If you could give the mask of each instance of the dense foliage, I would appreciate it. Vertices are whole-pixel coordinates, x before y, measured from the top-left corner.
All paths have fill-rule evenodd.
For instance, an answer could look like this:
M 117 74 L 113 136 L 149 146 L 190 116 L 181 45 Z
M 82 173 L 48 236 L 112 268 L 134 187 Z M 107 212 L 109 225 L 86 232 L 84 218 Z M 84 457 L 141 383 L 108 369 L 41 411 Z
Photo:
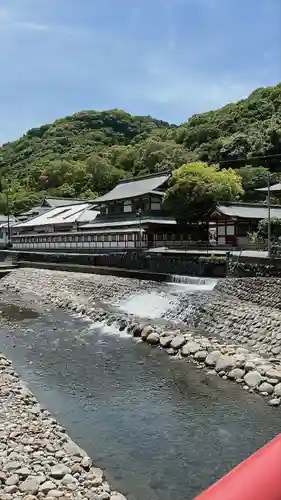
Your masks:
M 0 149 L 0 175 L 8 182 L 12 209 L 16 212 L 33 205 L 46 195 L 70 197 L 92 198 L 109 190 L 118 180 L 129 176 L 155 172 L 160 170 L 177 168 L 189 162 L 200 161 L 219 164 L 223 167 L 239 168 L 246 165 L 268 167 L 272 171 L 279 171 L 280 158 L 269 158 L 266 164 L 263 159 L 251 160 L 252 156 L 261 156 L 281 153 L 281 85 L 257 90 L 248 98 L 235 104 L 230 104 L 218 110 L 194 116 L 179 127 L 149 117 L 133 116 L 120 110 L 111 110 L 102 112 L 90 111 L 81 112 L 31 130 L 18 140 L 4 145 Z M 258 180 L 251 185 L 260 185 L 265 178 L 265 172 L 260 171 L 255 174 Z M 0 211 L 5 204 L 4 198 L 0 195 Z M 249 175 L 244 173 L 243 180 Z
M 214 209 L 217 203 L 221 201 L 229 201 L 239 199 L 243 192 L 241 177 L 237 173 L 234 169 L 219 169 L 219 166 L 197 162 L 184 165 L 174 171 L 171 181 L 171 184 L 165 195 L 165 203 L 173 212 L 178 221 L 186 222 L 191 221 L 196 222 L 201 219 L 208 216 Z

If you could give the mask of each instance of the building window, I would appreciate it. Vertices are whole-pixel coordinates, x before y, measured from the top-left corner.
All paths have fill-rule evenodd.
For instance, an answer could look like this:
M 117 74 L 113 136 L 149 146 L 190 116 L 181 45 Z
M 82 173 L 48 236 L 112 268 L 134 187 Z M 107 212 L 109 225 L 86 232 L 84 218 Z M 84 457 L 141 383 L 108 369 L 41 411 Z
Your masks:
M 111 238 L 112 236 L 112 241 L 115 242 L 117 241 L 117 235 L 116 234 L 112 234 Z
M 102 241 L 102 235 L 97 235 L 97 241 L 100 242 Z
M 161 207 L 161 205 L 160 201 L 152 201 L 151 204 L 151 210 L 158 211 L 160 211 Z
M 108 242 L 109 241 L 109 237 L 108 234 L 105 234 L 104 237 L 104 242 Z
M 131 233 L 129 234 L 127 234 L 127 240 L 129 241 L 133 241 L 133 234 Z
M 119 234 L 119 240 L 120 242 L 124 242 L 125 240 L 125 235 L 123 234 Z
M 124 213 L 132 212 L 132 202 L 131 200 L 128 200 L 124 201 Z
M 101 215 L 107 215 L 108 213 L 108 205 L 101 205 L 100 207 L 100 211 Z

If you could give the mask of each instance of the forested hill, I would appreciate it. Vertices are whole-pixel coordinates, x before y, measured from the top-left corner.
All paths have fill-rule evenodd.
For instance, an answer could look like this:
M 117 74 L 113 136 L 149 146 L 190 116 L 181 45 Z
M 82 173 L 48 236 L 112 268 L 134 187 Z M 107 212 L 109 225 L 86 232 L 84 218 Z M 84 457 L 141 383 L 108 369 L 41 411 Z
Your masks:
M 263 160 L 251 161 L 251 157 L 270 155 L 281 153 L 281 84 L 274 87 L 258 89 L 251 94 L 248 99 L 224 107 L 218 110 L 193 116 L 184 124 L 177 126 L 148 117 L 133 116 L 120 110 L 111 110 L 102 112 L 92 111 L 83 111 L 40 127 L 32 129 L 17 141 L 5 144 L 0 149 L 0 163 L 2 179 L 9 181 L 12 207 L 16 212 L 35 203 L 46 194 L 60 196 L 91 198 L 110 189 L 121 178 L 177 167 L 187 162 L 197 159 L 210 162 L 225 162 L 231 166 L 240 167 L 248 163 L 255 165 L 264 165 Z M 273 170 L 279 170 L 280 158 L 268 159 L 268 166 Z M 245 161 L 237 162 L 237 158 L 245 158 Z M 0 212 L 2 208 L 0 196 Z

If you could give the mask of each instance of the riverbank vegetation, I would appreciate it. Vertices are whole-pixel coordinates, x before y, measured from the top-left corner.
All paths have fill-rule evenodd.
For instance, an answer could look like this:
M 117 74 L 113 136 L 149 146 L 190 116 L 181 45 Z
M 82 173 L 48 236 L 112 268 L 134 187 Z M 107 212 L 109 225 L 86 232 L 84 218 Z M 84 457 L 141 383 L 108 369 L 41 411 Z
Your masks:
M 92 199 L 98 194 L 102 194 L 112 188 L 120 179 L 179 167 L 184 164 L 199 161 L 218 165 L 223 168 L 241 169 L 243 187 L 251 185 L 251 200 L 254 196 L 254 189 L 264 183 L 267 173 L 267 168 L 272 172 L 279 172 L 281 148 L 281 84 L 274 87 L 257 89 L 249 97 L 237 103 L 229 104 L 218 110 L 196 115 L 180 126 L 173 125 L 150 117 L 134 116 L 121 110 L 97 111 L 83 111 L 37 128 L 33 128 L 16 141 L 5 144 L 0 148 L 0 173 L 9 185 L 11 208 L 16 213 L 37 203 L 46 195 Z M 0 194 L 0 211 L 5 210 L 5 197 Z

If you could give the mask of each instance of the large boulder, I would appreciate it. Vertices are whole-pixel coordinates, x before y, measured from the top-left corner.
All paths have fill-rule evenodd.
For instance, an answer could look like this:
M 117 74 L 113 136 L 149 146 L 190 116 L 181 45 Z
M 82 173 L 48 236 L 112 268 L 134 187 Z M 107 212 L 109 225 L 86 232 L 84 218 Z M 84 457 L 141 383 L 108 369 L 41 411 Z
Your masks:
M 234 360 L 233 356 L 226 355 L 222 355 L 218 360 L 216 364 L 215 369 L 218 373 L 222 371 L 226 372 L 226 373 L 230 371 L 234 368 L 235 364 L 235 360 Z
M 157 332 L 153 332 L 149 334 L 147 338 L 147 342 L 152 345 L 157 345 L 159 343 L 160 337 L 158 333 Z
M 133 328 L 132 332 L 134 337 L 140 337 L 143 329 L 143 326 L 141 325 L 137 325 Z
M 182 335 L 178 335 L 172 339 L 171 344 L 170 344 L 172 348 L 176 349 L 180 349 L 186 342 L 186 340 L 184 336 Z
M 263 393 L 263 392 L 268 394 L 272 394 L 273 393 L 273 389 L 274 389 L 272 385 L 266 382 L 264 382 L 260 384 L 258 388 L 259 392 Z
M 235 368 L 228 373 L 228 378 L 234 380 L 240 380 L 244 378 L 245 372 L 243 369 L 239 368 Z
M 208 354 L 209 353 L 205 350 L 200 350 L 195 353 L 194 358 L 195 359 L 200 362 L 206 361 L 205 360 L 206 358 Z
M 258 371 L 254 370 L 252 370 L 245 375 L 244 380 L 247 385 L 252 388 L 256 388 L 257 387 L 261 384 L 262 380 L 262 376 L 261 375 Z
M 183 356 L 188 356 L 194 354 L 201 349 L 201 348 L 200 344 L 194 341 L 189 341 L 188 343 L 183 346 L 181 352 Z
M 170 335 L 166 336 L 160 337 L 160 345 L 164 348 L 168 347 L 171 343 L 174 337 L 174 335 Z
M 221 351 L 217 350 L 216 350 L 212 352 L 206 357 L 205 364 L 208 366 L 215 366 L 217 362 L 221 355 Z
M 152 326 L 148 325 L 144 327 L 141 333 L 141 336 L 143 340 L 146 340 L 149 335 L 153 332 L 153 330 Z

